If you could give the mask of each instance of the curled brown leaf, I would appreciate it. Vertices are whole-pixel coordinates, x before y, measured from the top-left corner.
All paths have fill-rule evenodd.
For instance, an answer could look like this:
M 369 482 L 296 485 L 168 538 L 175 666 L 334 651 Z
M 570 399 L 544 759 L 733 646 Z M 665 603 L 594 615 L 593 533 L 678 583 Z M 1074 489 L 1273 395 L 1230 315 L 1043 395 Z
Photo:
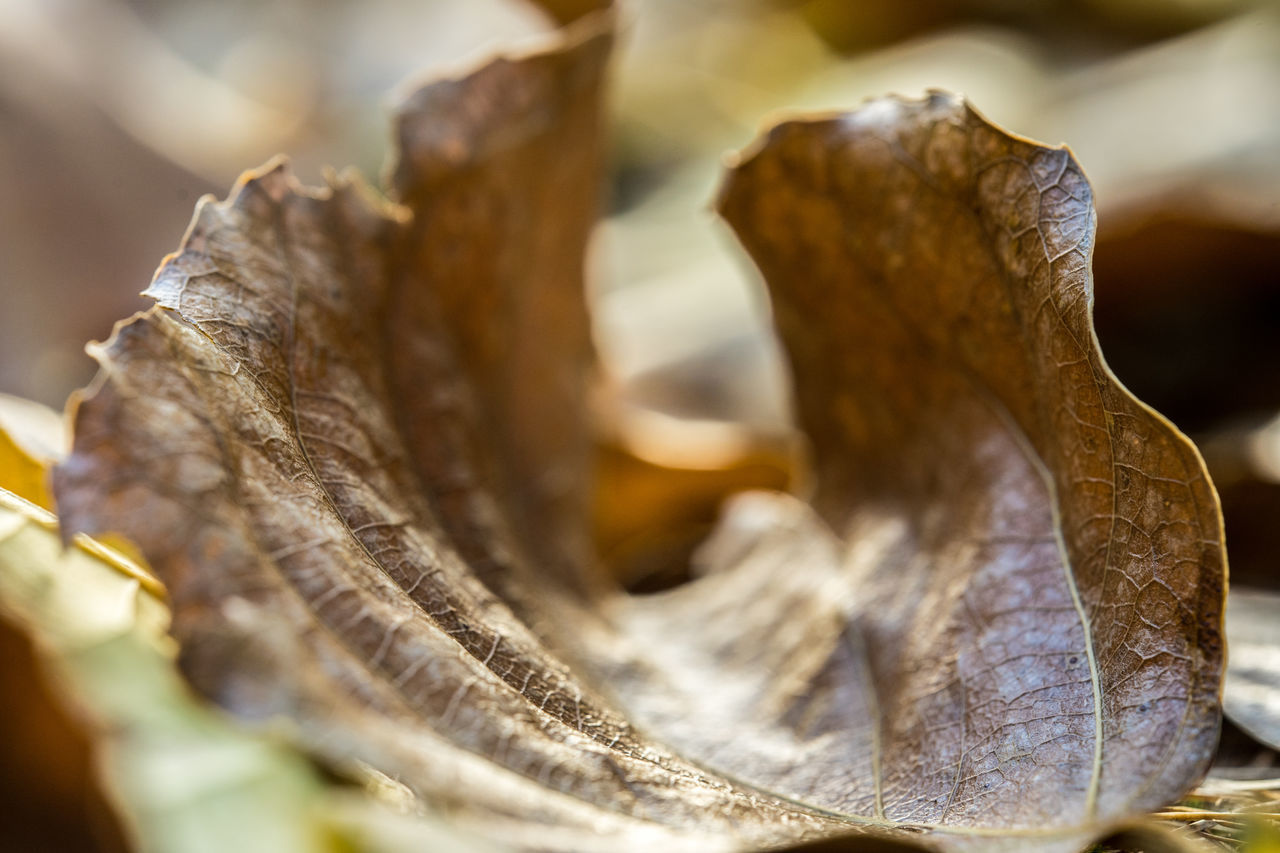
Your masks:
M 121 326 L 98 354 L 104 370 L 77 407 L 74 451 L 56 474 L 57 501 L 69 530 L 120 531 L 135 539 L 170 590 L 184 669 L 199 689 L 245 720 L 289 719 L 313 753 L 342 769 L 360 761 L 404 782 L 427 804 L 503 843 L 541 849 L 732 849 L 887 830 L 946 849 L 1073 849 L 1118 820 L 1170 801 L 1203 773 L 1217 728 L 1224 568 L 1216 498 L 1194 447 L 1111 378 L 1091 333 L 1088 263 L 1094 229 L 1090 189 L 1070 153 L 1009 136 L 951 96 L 874 101 L 848 117 L 781 125 L 734 169 L 721 206 L 769 281 L 820 483 L 811 505 L 779 494 L 741 499 L 705 550 L 703 578 L 660 596 L 633 599 L 601 582 L 585 546 L 587 433 L 582 384 L 591 355 L 581 277 L 600 168 L 598 97 L 611 34 L 608 12 L 576 18 L 559 44 L 418 90 L 402 112 L 393 205 L 346 178 L 318 191 L 301 188 L 278 163 L 246 176 L 226 202 L 203 201 L 179 252 L 165 262 L 148 292 L 160 304 Z

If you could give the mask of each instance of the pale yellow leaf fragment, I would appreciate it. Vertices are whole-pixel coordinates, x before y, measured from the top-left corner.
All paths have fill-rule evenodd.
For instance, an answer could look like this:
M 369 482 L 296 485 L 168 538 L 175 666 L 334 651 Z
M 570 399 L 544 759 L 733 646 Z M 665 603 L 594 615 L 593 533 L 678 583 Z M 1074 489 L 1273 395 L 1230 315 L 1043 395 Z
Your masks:
M 60 414 L 37 403 L 9 395 L 0 394 L 0 485 L 20 496 L 46 509 L 52 509 L 52 496 L 49 489 L 47 475 L 50 467 L 66 455 L 69 445 L 69 436 Z
M 125 557 L 86 537 L 76 536 L 73 547 L 63 548 L 54 516 L 9 491 L 0 489 L 0 615 L 16 623 L 36 640 L 50 674 L 70 704 L 80 710 L 97 736 L 102 773 L 140 850 L 173 853 L 298 851 L 305 853 L 335 850 L 336 838 L 315 803 L 322 784 L 304 757 L 277 742 L 240 731 L 194 698 L 173 668 L 173 642 L 167 635 L 169 616 L 155 581 Z

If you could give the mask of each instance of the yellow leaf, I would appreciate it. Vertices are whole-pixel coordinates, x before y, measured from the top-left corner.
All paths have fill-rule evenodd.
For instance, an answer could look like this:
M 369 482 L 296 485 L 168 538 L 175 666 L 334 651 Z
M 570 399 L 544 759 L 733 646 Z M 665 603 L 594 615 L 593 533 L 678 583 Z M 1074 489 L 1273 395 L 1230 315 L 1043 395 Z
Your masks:
M 333 833 L 314 804 L 323 785 L 304 757 L 270 739 L 243 733 L 192 697 L 173 667 L 168 610 L 152 591 L 155 582 L 126 558 L 85 537 L 76 537 L 73 547 L 63 549 L 53 515 L 12 493 L 0 488 L 0 614 L 15 622 L 35 639 L 58 687 L 97 732 L 103 772 L 142 851 L 326 851 L 336 849 Z
M 0 393 L 0 486 L 46 509 L 52 510 L 53 503 L 47 476 L 49 468 L 66 454 L 68 443 L 67 431 L 61 415 L 37 403 Z

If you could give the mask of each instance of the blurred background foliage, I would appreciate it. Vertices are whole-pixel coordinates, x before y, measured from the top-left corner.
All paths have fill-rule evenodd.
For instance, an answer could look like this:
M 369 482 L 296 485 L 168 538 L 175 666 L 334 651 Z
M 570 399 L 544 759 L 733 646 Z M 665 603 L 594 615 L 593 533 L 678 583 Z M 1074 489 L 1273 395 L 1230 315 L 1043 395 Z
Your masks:
M 1095 256 L 1097 329 L 1109 362 L 1123 381 L 1202 444 L 1223 497 L 1234 579 L 1277 587 L 1275 519 L 1280 518 L 1280 96 L 1280 10 L 1264 0 L 636 0 L 623 8 L 624 32 L 615 71 L 613 170 L 592 261 L 592 291 L 602 363 L 600 468 L 607 481 L 596 507 L 600 545 L 623 581 L 639 591 L 675 583 L 726 493 L 750 486 L 804 487 L 788 410 L 785 371 L 768 329 L 768 306 L 754 273 L 709 209 L 725 152 L 746 146 L 762 126 L 794 110 L 845 110 L 886 91 L 916 96 L 931 86 L 965 93 L 987 117 L 1018 133 L 1071 146 L 1094 183 L 1099 227 Z M 83 343 L 107 337 L 114 321 L 147 306 L 137 295 L 164 254 L 176 248 L 197 197 L 225 193 L 238 174 L 283 150 L 305 182 L 317 182 L 324 166 L 352 164 L 376 178 L 387 154 L 387 114 L 406 75 L 460 74 L 500 46 L 548 29 L 545 21 L 515 0 L 281 0 L 0 0 L 0 390 L 56 406 L 93 375 Z M 0 780 L 27 780 L 4 791 L 6 809 L 49 833 L 19 849 L 119 849 L 101 799 L 66 805 L 87 758 L 72 724 L 30 688 L 16 661 L 31 657 L 19 636 L 0 630 L 0 702 L 23 711 L 0 715 L 0 741 L 59 745 L 42 763 L 20 749 L 0 749 Z M 1274 770 L 1275 754 L 1240 736 L 1233 762 Z

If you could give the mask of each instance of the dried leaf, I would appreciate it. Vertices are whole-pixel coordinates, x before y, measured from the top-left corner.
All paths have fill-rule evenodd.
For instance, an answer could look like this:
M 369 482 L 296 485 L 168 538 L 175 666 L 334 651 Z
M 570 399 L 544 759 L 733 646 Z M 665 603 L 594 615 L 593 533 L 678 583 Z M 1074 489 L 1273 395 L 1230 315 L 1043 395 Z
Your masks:
M 1041 826 L 1153 808 L 1203 772 L 1217 732 L 1223 581 L 1221 522 L 1215 495 L 1196 450 L 1165 421 L 1132 398 L 1107 371 L 1091 329 L 1089 263 L 1095 225 L 1089 185 L 1070 153 L 1006 135 L 952 97 L 936 93 L 923 102 L 877 101 L 848 117 L 780 125 L 736 170 L 720 204 L 770 283 L 780 332 L 792 360 L 801 425 L 813 442 L 819 485 L 813 506 L 849 544 L 844 564 L 860 574 L 856 642 L 866 648 L 881 724 L 868 754 L 887 756 L 876 785 L 845 796 L 926 822 L 971 821 L 998 826 Z
M 602 161 L 601 90 L 612 34 L 608 12 L 582 17 L 562 32 L 563 45 L 516 59 L 500 59 L 463 79 L 426 85 L 407 97 L 397 117 L 398 161 L 392 170 L 392 193 L 414 213 L 398 238 L 398 260 L 385 296 L 388 380 L 396 391 L 395 421 L 413 450 L 418 473 L 429 495 L 444 506 L 443 521 L 455 538 L 480 545 L 462 556 L 473 563 L 483 562 L 491 534 L 459 495 L 474 477 L 481 478 L 524 543 L 547 570 L 581 582 L 587 556 L 588 443 L 584 385 L 592 355 L 583 290 L 584 247 L 597 213 Z M 560 0 L 553 11 L 560 17 L 576 7 L 601 5 L 587 0 Z
M 165 262 L 148 292 L 160 305 L 120 327 L 99 353 L 101 378 L 77 406 L 74 452 L 56 473 L 58 504 L 71 529 L 123 531 L 137 540 L 171 592 L 184 669 L 197 687 L 249 722 L 291 718 L 301 742 L 341 770 L 365 763 L 409 786 L 422 800 L 499 843 L 542 849 L 739 849 L 861 832 L 851 850 L 887 829 L 944 849 L 1073 849 L 1131 814 L 1169 802 L 1203 773 L 1217 727 L 1223 581 L 1218 504 L 1194 448 L 1109 377 L 1088 325 L 1091 192 L 1069 154 L 1005 135 L 953 98 L 876 102 L 841 120 L 783 126 L 735 171 L 722 204 L 771 283 L 820 480 L 813 508 L 780 494 L 742 499 L 705 552 L 704 578 L 660 596 L 635 600 L 602 584 L 586 551 L 587 438 L 581 381 L 590 359 L 581 274 L 600 161 L 597 99 L 610 36 L 607 14 L 571 23 L 562 43 L 413 93 L 401 118 L 395 206 L 377 200 L 353 178 L 305 191 L 277 164 L 246 176 L 226 202 L 203 201 L 180 251 Z
M 1226 206 L 1204 190 L 1189 198 L 1155 199 L 1126 219 L 1111 220 L 1111 236 L 1100 246 L 1094 269 L 1118 286 L 1108 289 L 1097 305 L 1097 329 L 1111 360 L 1129 385 L 1195 435 L 1221 499 L 1227 540 L 1231 542 L 1231 596 L 1225 624 L 1231 651 L 1224 688 L 1224 712 L 1249 735 L 1230 727 L 1224 730 L 1213 773 L 1266 773 L 1276 759 L 1253 740 L 1280 749 L 1280 683 L 1273 661 L 1280 639 L 1269 628 L 1280 615 L 1280 599 L 1261 591 L 1278 587 L 1276 521 L 1280 514 L 1280 351 L 1275 344 L 1280 327 L 1280 293 L 1275 284 L 1280 273 L 1280 233 L 1273 216 L 1260 215 L 1264 198 L 1273 198 L 1262 183 L 1256 198 L 1235 198 Z

